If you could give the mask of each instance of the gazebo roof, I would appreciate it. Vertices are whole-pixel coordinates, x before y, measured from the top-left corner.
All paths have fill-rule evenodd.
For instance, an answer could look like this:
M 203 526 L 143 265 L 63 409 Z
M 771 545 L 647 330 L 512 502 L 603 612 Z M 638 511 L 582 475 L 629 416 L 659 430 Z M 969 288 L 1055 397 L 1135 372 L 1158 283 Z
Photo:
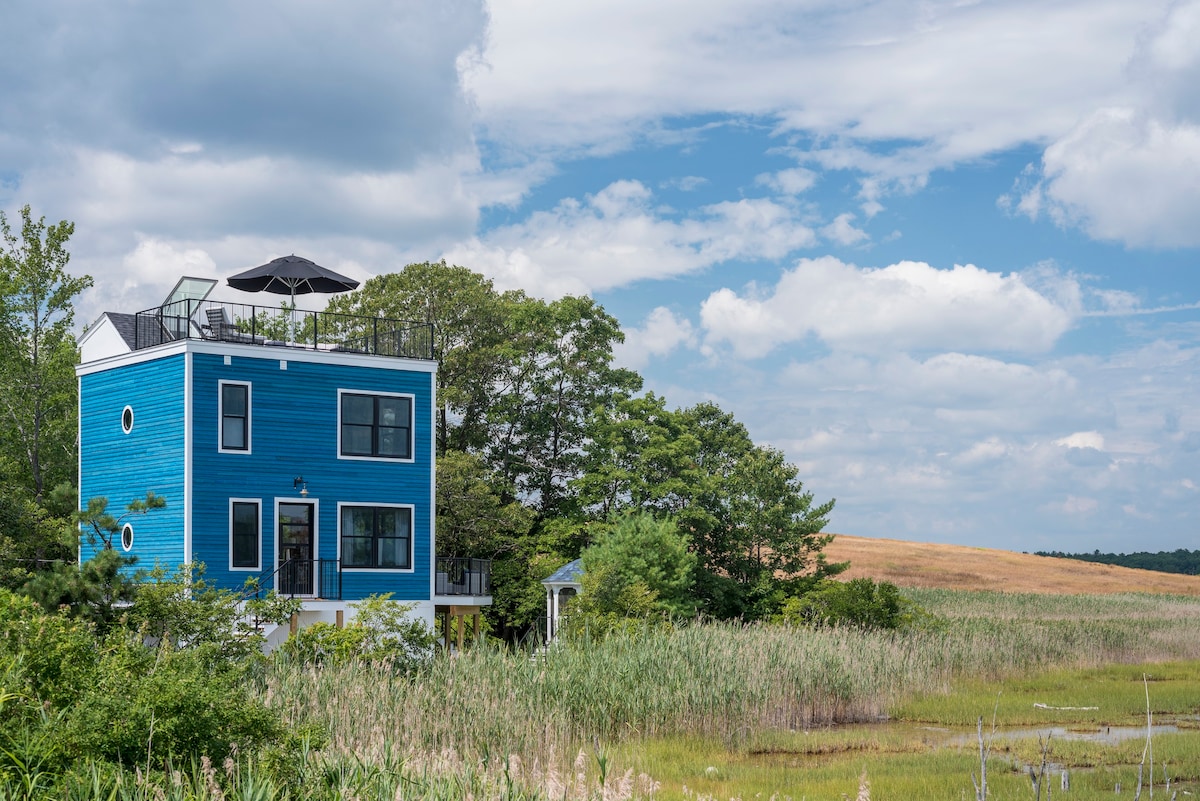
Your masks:
M 577 559 L 561 567 L 548 577 L 542 580 L 542 584 L 570 584 L 577 585 L 581 583 L 581 578 L 583 574 L 582 559 Z

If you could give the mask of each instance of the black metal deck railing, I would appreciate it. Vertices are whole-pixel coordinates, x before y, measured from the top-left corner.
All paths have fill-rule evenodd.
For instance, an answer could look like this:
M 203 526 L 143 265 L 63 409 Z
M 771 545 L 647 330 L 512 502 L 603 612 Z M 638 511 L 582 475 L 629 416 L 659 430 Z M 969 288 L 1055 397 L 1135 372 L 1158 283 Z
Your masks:
M 306 597 L 327 600 L 342 600 L 342 569 L 339 560 L 311 559 L 292 559 L 285 561 L 272 570 L 265 571 L 255 579 L 250 590 L 243 596 L 243 600 L 262 596 L 266 591 L 273 590 L 279 595 L 290 597 Z
M 491 560 L 470 558 L 438 557 L 436 561 L 435 594 L 441 596 L 472 596 L 479 597 L 491 595 L 490 586 Z
M 339 560 L 321 559 L 290 559 L 271 570 L 265 571 L 252 582 L 252 588 L 243 595 L 243 600 L 261 596 L 272 588 L 280 596 L 313 598 L 325 600 L 341 600 L 343 595 L 343 578 L 345 573 Z M 439 596 L 461 596 L 484 597 L 490 595 L 491 560 L 470 558 L 438 557 L 436 561 L 435 594 Z
M 292 310 L 285 307 L 269 307 L 214 301 L 184 300 L 136 313 L 134 350 L 185 339 L 219 341 L 254 345 L 423 359 L 434 359 L 433 329 L 431 324 L 326 312 Z

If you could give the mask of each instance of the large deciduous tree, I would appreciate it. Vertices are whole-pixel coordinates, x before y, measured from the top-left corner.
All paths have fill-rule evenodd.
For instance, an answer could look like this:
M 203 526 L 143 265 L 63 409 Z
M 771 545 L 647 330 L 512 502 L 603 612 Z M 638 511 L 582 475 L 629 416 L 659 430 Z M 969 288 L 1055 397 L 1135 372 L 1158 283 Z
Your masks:
M 70 257 L 65 245 L 75 229 L 72 223 L 64 221 L 47 226 L 44 217 L 34 221 L 29 205 L 21 209 L 22 224 L 19 234 L 13 231 L 7 218 L 0 211 L 0 232 L 3 238 L 3 250 L 0 254 L 0 411 L 6 424 L 2 429 L 5 449 L 17 471 L 16 479 L 41 504 L 46 488 L 73 477 L 76 426 L 75 377 L 76 346 L 71 330 L 74 320 L 74 298 L 93 283 L 89 276 L 73 277 L 65 271 Z
M 611 404 L 619 394 L 641 389 L 641 377 L 631 371 L 611 366 L 613 347 L 624 339 L 617 321 L 591 298 L 570 296 L 548 303 L 526 298 L 508 307 L 506 356 L 488 416 L 494 434 L 487 452 L 499 471 L 546 518 L 570 510 L 575 502 L 569 486 L 581 471 L 589 418 L 595 408 Z
M 698 559 L 695 592 L 709 614 L 719 617 L 762 617 L 774 613 L 784 598 L 822 577 L 837 572 L 840 566 L 826 564 L 821 552 L 832 536 L 821 534 L 834 503 L 816 504 L 797 478 L 798 468 L 786 463 L 781 452 L 755 446 L 744 426 L 711 402 L 670 412 L 662 399 L 650 394 L 635 398 L 621 398 L 609 408 L 597 409 L 590 422 L 584 474 L 575 482 L 586 510 L 601 515 L 633 510 L 674 517 Z

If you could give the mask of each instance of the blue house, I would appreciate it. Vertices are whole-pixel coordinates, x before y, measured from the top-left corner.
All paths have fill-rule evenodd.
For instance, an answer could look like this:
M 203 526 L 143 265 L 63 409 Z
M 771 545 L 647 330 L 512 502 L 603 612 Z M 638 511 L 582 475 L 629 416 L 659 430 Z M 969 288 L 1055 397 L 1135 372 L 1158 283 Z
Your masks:
M 471 615 L 490 602 L 489 563 L 436 553 L 434 431 L 436 366 L 431 326 L 390 320 L 208 301 L 213 281 L 184 278 L 162 306 L 132 314 L 106 313 L 80 338 L 79 390 L 80 502 L 103 495 L 115 511 L 152 490 L 167 506 L 126 522 L 117 546 L 138 559 L 138 567 L 204 562 L 206 578 L 222 588 L 242 589 L 248 579 L 303 601 L 300 623 L 339 619 L 352 602 L 383 591 L 416 606 L 415 614 L 432 624 L 436 615 Z M 100 545 L 84 540 L 80 553 L 85 560 Z

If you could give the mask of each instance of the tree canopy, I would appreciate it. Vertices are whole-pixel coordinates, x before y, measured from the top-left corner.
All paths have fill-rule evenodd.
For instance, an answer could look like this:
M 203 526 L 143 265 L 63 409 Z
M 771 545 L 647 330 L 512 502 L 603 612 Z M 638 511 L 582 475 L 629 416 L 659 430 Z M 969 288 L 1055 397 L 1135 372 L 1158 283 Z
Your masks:
M 511 634 L 540 620 L 543 601 L 540 578 L 609 537 L 617 520 L 651 521 L 619 525 L 621 548 L 610 542 L 604 548 L 648 573 L 640 578 L 649 595 L 676 611 L 700 609 L 718 617 L 762 617 L 775 613 L 784 598 L 839 568 L 825 563 L 820 553 L 829 538 L 821 534 L 834 502 L 816 503 L 780 452 L 754 444 L 745 426 L 711 401 L 673 410 L 660 395 L 643 392 L 639 374 L 613 365 L 613 348 L 625 339 L 618 322 L 592 298 L 569 296 L 548 302 L 517 291 L 499 292 L 486 277 L 443 261 L 411 264 L 398 273 L 372 278 L 359 291 L 333 298 L 329 311 L 432 323 L 439 366 L 437 422 L 439 549 L 442 554 L 493 558 L 493 625 Z M 654 569 L 634 554 L 663 547 L 661 533 L 670 527 L 685 541 L 688 603 L 657 586 Z

